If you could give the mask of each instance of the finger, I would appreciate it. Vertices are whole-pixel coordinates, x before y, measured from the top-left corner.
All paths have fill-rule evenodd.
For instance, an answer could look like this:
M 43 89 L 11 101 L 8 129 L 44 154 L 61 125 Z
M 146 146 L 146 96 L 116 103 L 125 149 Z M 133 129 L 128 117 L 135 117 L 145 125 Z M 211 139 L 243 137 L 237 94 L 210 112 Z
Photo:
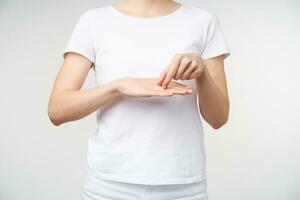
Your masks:
M 192 92 L 192 89 L 179 89 L 173 88 L 175 89 L 172 89 L 174 94 L 184 95 Z
M 197 69 L 197 64 L 195 60 L 193 60 L 190 64 L 189 66 L 184 73 L 181 78 L 183 79 L 181 80 L 186 80 L 191 74 L 191 73 Z
M 160 89 L 154 89 L 150 91 L 151 96 L 155 95 L 156 96 L 167 96 L 180 95 L 184 95 L 192 93 L 192 89 L 190 88 L 191 89 L 183 88 L 173 88 L 163 89 L 161 86 Z
M 170 85 L 166 90 L 170 89 L 174 89 L 182 91 L 188 92 L 188 90 L 192 90 L 192 88 L 186 85 L 181 84 L 179 83 L 177 84 L 176 82 L 172 81 Z
M 192 93 L 193 91 L 192 87 L 191 87 L 187 85 L 185 85 L 174 81 L 171 83 L 175 84 L 171 87 L 178 87 L 182 89 L 185 89 L 188 93 Z
M 149 92 L 153 95 L 158 96 L 170 96 L 174 95 L 174 92 L 172 90 L 158 89 L 154 89 Z
M 167 88 L 169 84 L 173 78 L 176 74 L 177 70 L 179 66 L 182 55 L 180 54 L 176 54 L 173 58 L 169 67 L 165 78 L 162 84 L 163 89 L 164 88 Z
M 160 73 L 159 81 L 158 79 L 157 85 L 162 86 L 162 84 L 166 76 L 169 65 Z
M 188 91 L 186 90 L 193 89 L 187 86 L 183 86 L 177 85 L 179 86 L 170 86 L 166 89 L 170 88 L 171 89 L 175 88 L 173 89 L 177 89 L 182 90 Z
M 189 67 L 189 66 L 192 61 L 192 59 L 191 58 L 187 56 L 183 56 L 181 59 L 180 64 L 178 68 L 177 72 L 174 78 L 176 80 L 181 79 L 181 78 L 184 73 Z
M 181 85 L 173 85 L 171 86 L 170 84 L 169 88 L 171 89 L 175 88 L 174 89 L 184 90 L 186 91 L 193 88 L 190 88 L 192 87 Z
M 188 80 L 194 79 L 201 76 L 202 70 L 198 68 L 195 70 L 189 75 Z
M 171 81 L 170 85 L 168 86 L 172 87 L 176 87 L 175 86 L 182 88 L 190 88 L 190 87 L 181 83 L 175 81 Z
M 191 88 L 187 88 L 181 89 L 183 88 L 179 89 L 175 89 L 174 87 L 174 93 L 183 95 L 187 94 L 191 94 L 193 91 L 193 89 Z
M 169 87 L 166 89 L 162 89 L 164 88 L 160 87 L 158 89 L 154 89 L 157 91 L 166 92 L 172 92 L 176 94 L 183 94 L 188 93 L 188 90 L 192 88 L 188 88 L 183 86 L 176 86 L 173 85 Z

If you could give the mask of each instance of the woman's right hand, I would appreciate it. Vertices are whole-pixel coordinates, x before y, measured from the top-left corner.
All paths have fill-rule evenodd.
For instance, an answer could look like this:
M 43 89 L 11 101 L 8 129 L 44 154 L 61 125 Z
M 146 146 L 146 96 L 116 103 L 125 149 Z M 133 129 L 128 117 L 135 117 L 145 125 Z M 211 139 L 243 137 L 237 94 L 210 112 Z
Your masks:
M 180 95 L 191 94 L 193 90 L 189 87 L 180 83 L 173 81 L 169 84 L 167 88 L 163 88 L 156 83 L 160 79 L 158 78 L 141 78 L 123 77 L 113 81 L 113 83 L 122 96 L 135 97 L 141 97 L 162 96 L 167 96 Z

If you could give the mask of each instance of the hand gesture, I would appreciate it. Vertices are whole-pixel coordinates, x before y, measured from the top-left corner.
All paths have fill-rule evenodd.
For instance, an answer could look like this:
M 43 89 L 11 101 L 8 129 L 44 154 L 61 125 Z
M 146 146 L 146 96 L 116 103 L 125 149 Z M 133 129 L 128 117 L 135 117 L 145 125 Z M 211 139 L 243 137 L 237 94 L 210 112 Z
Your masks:
M 167 89 L 162 88 L 161 86 L 157 85 L 159 78 L 137 78 L 126 77 L 118 79 L 115 83 L 117 84 L 118 91 L 123 95 L 121 96 L 138 97 L 163 96 L 184 95 L 192 93 L 192 89 L 191 88 L 180 83 L 174 81 L 170 81 L 169 86 Z
M 172 59 L 170 64 L 161 72 L 159 81 L 157 83 L 158 85 L 164 87 L 162 88 L 167 88 L 170 83 L 172 79 L 179 80 L 177 79 L 184 80 L 189 80 L 194 79 L 200 77 L 204 69 L 205 65 L 203 61 L 199 55 L 194 53 L 190 53 L 186 54 L 176 54 Z

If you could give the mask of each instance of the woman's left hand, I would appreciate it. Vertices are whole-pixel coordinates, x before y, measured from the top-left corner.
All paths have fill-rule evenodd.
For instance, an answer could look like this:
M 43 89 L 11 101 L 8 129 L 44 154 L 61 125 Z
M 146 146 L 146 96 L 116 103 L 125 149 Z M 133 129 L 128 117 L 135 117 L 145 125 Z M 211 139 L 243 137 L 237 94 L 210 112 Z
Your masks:
M 160 77 L 158 82 L 156 83 L 159 85 L 163 87 L 163 88 L 167 88 L 172 79 L 179 80 L 177 79 L 184 80 L 189 80 L 199 78 L 203 72 L 206 66 L 201 58 L 198 54 L 194 53 L 188 53 L 186 54 L 176 54 L 172 59 L 170 64 L 160 73 Z

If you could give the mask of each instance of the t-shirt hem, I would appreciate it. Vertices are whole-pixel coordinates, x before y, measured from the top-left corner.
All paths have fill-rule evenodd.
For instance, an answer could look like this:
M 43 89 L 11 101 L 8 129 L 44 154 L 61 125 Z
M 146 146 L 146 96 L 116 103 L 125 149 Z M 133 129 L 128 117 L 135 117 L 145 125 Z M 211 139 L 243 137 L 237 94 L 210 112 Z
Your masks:
M 205 59 L 203 60 L 215 57 L 222 55 L 224 55 L 224 59 L 225 59 L 231 55 L 231 52 L 227 50 L 219 50 L 221 51 L 217 51 L 206 54 L 203 54 L 201 55 L 202 59 Z
M 110 174 L 106 174 L 97 172 L 97 176 L 100 178 L 107 180 L 111 180 L 113 181 L 129 183 L 138 184 L 156 185 L 175 184 L 186 184 L 198 182 L 205 180 L 207 178 L 205 174 L 199 176 L 187 178 L 179 178 L 169 179 L 171 178 L 165 179 L 150 179 L 152 180 L 142 178 L 138 178 L 126 177 L 122 176 L 122 177 Z
M 66 54 L 70 52 L 76 53 L 81 55 L 82 56 L 86 58 L 90 61 L 91 61 L 94 66 L 95 61 L 93 57 L 90 55 L 84 52 L 77 49 L 71 48 L 73 49 L 69 48 L 68 48 L 64 50 L 63 53 L 63 59 L 65 59 Z

